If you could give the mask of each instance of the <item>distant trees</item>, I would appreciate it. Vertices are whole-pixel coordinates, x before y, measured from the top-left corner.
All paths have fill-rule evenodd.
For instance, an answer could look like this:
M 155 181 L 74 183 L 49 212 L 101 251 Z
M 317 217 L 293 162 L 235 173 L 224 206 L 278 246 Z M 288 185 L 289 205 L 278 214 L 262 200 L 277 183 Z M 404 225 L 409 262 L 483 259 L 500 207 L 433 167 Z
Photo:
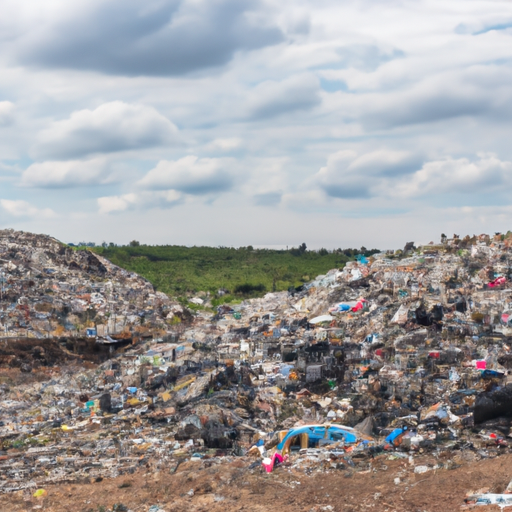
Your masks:
M 306 251 L 307 250 L 307 246 L 306 243 L 302 243 L 298 248 L 292 247 L 289 252 L 293 255 L 295 256 L 299 256 L 303 255 Z
M 237 285 L 234 289 L 234 293 L 237 294 L 247 295 L 257 293 L 261 293 L 265 291 L 266 289 L 264 285 L 262 284 L 258 284 L 256 285 L 248 283 L 243 283 L 245 284 Z
M 381 252 L 379 249 L 367 249 L 364 245 L 359 249 L 352 248 L 344 249 L 338 248 L 336 251 L 337 253 L 342 254 L 350 258 L 353 258 L 359 255 L 362 255 L 368 257 L 374 254 Z
M 280 249 L 256 248 L 251 246 L 235 248 L 224 247 L 220 248 L 199 246 L 190 247 L 173 245 L 161 246 L 153 246 L 144 244 L 136 245 L 132 242 L 121 247 L 112 243 L 93 249 L 100 254 L 103 254 L 115 264 L 146 277 L 159 290 L 174 296 L 188 295 L 200 291 L 209 291 L 214 294 L 221 288 L 227 290 L 226 295 L 216 300 L 224 300 L 228 296 L 235 298 L 248 297 L 262 295 L 268 291 L 282 291 L 299 285 L 334 268 L 342 268 L 346 261 L 360 254 L 360 249 L 331 250 L 324 248 L 317 250 L 308 249 L 305 242 L 290 250 Z M 378 250 L 366 251 L 365 257 L 370 255 Z

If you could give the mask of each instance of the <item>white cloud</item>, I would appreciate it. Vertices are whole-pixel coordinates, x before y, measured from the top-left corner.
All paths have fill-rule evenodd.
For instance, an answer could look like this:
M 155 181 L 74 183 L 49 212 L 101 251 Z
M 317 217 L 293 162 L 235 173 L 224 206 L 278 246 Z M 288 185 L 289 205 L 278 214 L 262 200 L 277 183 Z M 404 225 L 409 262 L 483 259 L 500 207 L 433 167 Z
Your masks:
M 243 142 L 240 138 L 233 137 L 231 138 L 219 138 L 214 140 L 206 145 L 206 150 L 214 151 L 229 152 L 240 148 Z
M 93 110 L 86 109 L 73 112 L 68 119 L 54 122 L 50 127 L 39 134 L 35 145 L 32 151 L 35 157 L 47 159 L 65 159 L 94 154 L 109 153 L 132 150 L 137 150 L 164 145 L 175 144 L 177 140 L 177 127 L 154 108 L 149 106 L 137 104 L 128 104 L 121 101 L 114 101 L 101 105 Z
M 380 150 L 358 155 L 355 151 L 343 150 L 329 156 L 326 166 L 322 167 L 315 177 L 315 183 L 329 196 L 336 198 L 357 200 L 380 197 L 391 200 L 398 198 L 404 199 L 421 198 L 429 199 L 443 194 L 484 196 L 482 194 L 503 193 L 512 190 L 512 162 L 500 160 L 495 154 L 479 154 L 473 158 L 455 158 L 449 157 L 425 162 L 417 155 L 403 151 Z
M 478 159 L 472 160 L 465 158 L 454 159 L 450 158 L 425 163 L 421 169 L 394 187 L 394 193 L 399 196 L 408 197 L 415 197 L 436 194 L 450 193 L 455 194 L 481 194 L 496 191 L 512 190 L 512 161 L 502 161 L 494 155 L 481 154 Z
M 97 200 L 99 208 L 99 212 L 103 214 L 107 213 L 123 211 L 132 208 L 136 206 L 138 198 L 136 194 L 132 193 L 119 196 L 107 196 L 98 198 Z
M 419 156 L 407 151 L 401 151 L 386 149 L 381 149 L 365 153 L 357 157 L 349 164 L 348 168 L 349 172 L 355 172 L 373 175 L 377 175 L 394 176 L 409 173 L 415 170 L 419 167 L 421 160 Z
M 175 161 L 161 161 L 138 182 L 139 186 L 150 189 L 175 189 L 191 195 L 202 195 L 222 192 L 228 190 L 233 186 L 234 178 L 231 168 L 233 164 L 232 159 L 201 158 L 190 155 Z
M 439 76 L 423 81 L 414 87 L 410 87 L 405 91 L 398 90 L 393 94 L 379 94 L 369 103 L 362 113 L 362 123 L 370 129 L 391 128 L 395 126 L 428 123 L 458 117 L 479 116 L 492 113 L 494 109 L 494 99 L 478 84 L 464 81 L 458 72 L 454 77 Z
M 28 218 L 43 218 L 48 219 L 56 216 L 55 212 L 49 208 L 38 208 L 23 200 L 18 200 L 0 199 L 0 205 L 6 214 L 13 217 Z
M 369 197 L 378 194 L 381 190 L 382 183 L 404 174 L 413 172 L 421 166 L 421 159 L 418 155 L 405 151 L 400 151 L 385 149 L 380 149 L 360 155 L 352 150 L 345 150 L 339 151 L 329 156 L 326 166 L 322 167 L 315 177 L 318 184 L 329 196 L 348 199 Z
M 97 199 L 100 214 L 106 214 L 135 209 L 168 208 L 177 205 L 182 199 L 182 194 L 174 190 L 167 190 L 156 192 L 145 192 L 133 193 L 117 196 L 109 196 L 101 197 Z
M 308 110 L 321 103 L 319 82 L 315 76 L 310 74 L 290 77 L 280 82 L 270 81 L 265 81 L 254 88 L 250 95 L 248 103 L 249 115 L 256 119 L 268 119 L 292 112 L 304 110 Z
M 95 158 L 83 161 L 78 160 L 68 161 L 50 161 L 32 164 L 23 172 L 21 182 L 22 186 L 50 188 L 67 187 L 73 187 L 87 185 L 100 184 L 108 182 L 110 177 L 110 168 L 105 158 Z
M 13 103 L 9 101 L 0 101 L 0 127 L 4 126 L 8 126 L 12 124 L 14 120 L 14 113 L 15 107 Z
M 290 187 L 289 178 L 285 170 L 290 160 L 282 156 L 282 158 L 258 158 L 250 161 L 251 174 L 247 176 L 246 181 L 241 188 L 244 194 L 252 198 L 254 203 L 264 206 L 274 206 L 280 203 L 282 195 Z
M 267 11 L 265 3 L 257 0 L 149 0 L 143 3 L 135 0 L 75 0 L 72 10 L 64 1 L 51 2 L 54 6 L 40 9 L 37 28 L 22 37 L 16 55 L 18 60 L 25 64 L 50 68 L 92 70 L 113 75 L 138 76 L 142 75 L 159 76 L 176 76 L 225 65 L 231 60 L 236 52 L 253 50 L 281 42 L 285 38 Z

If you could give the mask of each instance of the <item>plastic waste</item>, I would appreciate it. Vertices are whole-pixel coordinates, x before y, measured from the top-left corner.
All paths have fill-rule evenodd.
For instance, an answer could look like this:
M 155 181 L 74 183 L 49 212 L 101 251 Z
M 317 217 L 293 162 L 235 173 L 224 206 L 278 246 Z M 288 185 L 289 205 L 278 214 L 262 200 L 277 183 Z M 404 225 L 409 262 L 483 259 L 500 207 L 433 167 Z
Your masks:
M 385 438 L 385 442 L 396 446 L 400 443 L 399 437 L 407 431 L 407 426 L 406 426 L 402 428 L 398 428 L 394 430 Z
M 488 283 L 488 287 L 493 288 L 499 286 L 503 284 L 507 281 L 505 277 L 503 276 L 501 276 Z
M 468 497 L 465 501 L 467 504 L 471 504 L 479 506 L 492 505 L 497 505 L 502 508 L 506 507 L 510 507 L 512 504 L 512 494 L 499 494 L 485 493 L 487 494 L 473 495 Z
M 271 458 L 267 457 L 263 459 L 262 464 L 266 471 L 268 473 L 272 472 L 275 467 L 287 459 L 287 455 L 283 456 L 276 452 L 276 453 L 273 454 Z

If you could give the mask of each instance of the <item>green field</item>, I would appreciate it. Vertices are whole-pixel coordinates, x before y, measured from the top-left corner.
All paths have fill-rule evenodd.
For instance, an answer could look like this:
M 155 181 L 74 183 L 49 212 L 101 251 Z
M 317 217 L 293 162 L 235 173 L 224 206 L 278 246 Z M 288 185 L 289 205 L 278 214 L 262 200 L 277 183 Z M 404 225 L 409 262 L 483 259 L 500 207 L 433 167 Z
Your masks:
M 347 260 L 353 259 L 360 250 L 310 251 L 305 249 L 305 245 L 289 250 L 254 249 L 250 247 L 235 248 L 217 247 L 153 246 L 142 245 L 94 247 L 93 250 L 123 268 L 135 272 L 149 280 L 159 290 L 175 297 L 188 297 L 201 291 L 215 293 L 222 288 L 229 294 L 222 301 L 238 298 L 260 296 L 267 292 L 286 290 L 291 286 L 298 286 L 333 268 L 342 268 Z M 367 254 L 377 251 L 367 251 L 361 248 Z

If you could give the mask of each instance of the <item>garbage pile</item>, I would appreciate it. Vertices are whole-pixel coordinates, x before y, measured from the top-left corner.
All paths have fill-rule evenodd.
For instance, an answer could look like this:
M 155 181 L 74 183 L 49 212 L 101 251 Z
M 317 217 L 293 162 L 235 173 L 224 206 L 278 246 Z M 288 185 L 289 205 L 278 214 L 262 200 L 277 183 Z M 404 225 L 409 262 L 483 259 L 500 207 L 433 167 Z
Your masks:
M 172 301 L 163 293 L 155 291 L 151 283 L 137 275 L 117 267 L 104 258 L 90 251 L 75 249 L 48 236 L 10 230 L 1 230 L 0 238 L 0 336 L 22 337 L 49 337 L 90 336 L 131 338 L 156 329 L 163 329 L 176 315 L 181 318 L 186 313 L 177 301 Z
M 510 452 L 512 408 L 512 384 L 509 373 L 512 363 L 512 304 L 511 271 L 512 235 L 495 235 L 461 239 L 457 237 L 421 247 L 363 257 L 295 289 L 220 307 L 215 312 L 201 311 L 178 331 L 169 325 L 165 336 L 140 342 L 112 355 L 111 359 L 94 368 L 69 365 L 49 373 L 47 379 L 14 386 L 0 384 L 0 492 L 42 488 L 53 483 L 113 477 L 148 465 L 174 470 L 186 460 L 205 465 L 241 458 L 249 468 L 270 472 L 284 467 L 298 471 L 376 471 L 387 458 L 403 458 L 413 465 L 416 457 L 431 456 L 431 463 L 415 465 L 414 473 L 457 467 L 463 461 L 476 461 Z M 148 289 L 147 302 L 158 297 Z

